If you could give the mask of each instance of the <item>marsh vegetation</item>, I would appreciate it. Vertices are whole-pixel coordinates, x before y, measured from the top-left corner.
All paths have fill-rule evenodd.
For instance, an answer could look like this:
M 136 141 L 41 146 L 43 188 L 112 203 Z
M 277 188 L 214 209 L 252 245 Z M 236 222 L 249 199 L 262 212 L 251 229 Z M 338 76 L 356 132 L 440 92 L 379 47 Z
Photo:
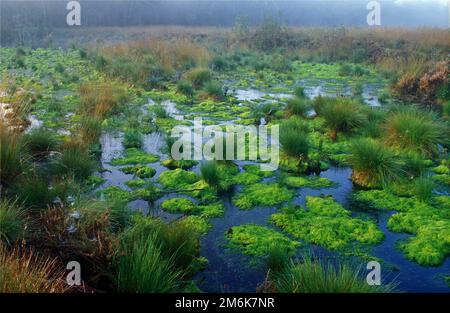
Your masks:
M 176 37 L 169 31 L 163 36 L 116 42 L 79 43 L 66 49 L 1 47 L 0 128 L 0 292 L 168 292 L 217 291 L 336 292 L 446 291 L 450 290 L 443 277 L 450 273 L 450 159 L 448 155 L 450 122 L 448 42 L 447 30 L 361 29 L 291 29 L 269 19 L 256 28 L 248 29 L 238 21 L 234 28 L 197 34 L 192 30 Z M 197 161 L 172 159 L 170 131 L 176 125 L 192 126 L 195 117 L 202 117 L 205 125 L 280 125 L 280 168 L 274 172 L 264 172 L 255 161 Z M 373 288 L 365 283 L 364 267 L 370 259 L 380 261 L 387 277 L 382 286 Z M 67 288 L 63 283 L 65 265 L 75 259 L 83 267 L 82 286 Z

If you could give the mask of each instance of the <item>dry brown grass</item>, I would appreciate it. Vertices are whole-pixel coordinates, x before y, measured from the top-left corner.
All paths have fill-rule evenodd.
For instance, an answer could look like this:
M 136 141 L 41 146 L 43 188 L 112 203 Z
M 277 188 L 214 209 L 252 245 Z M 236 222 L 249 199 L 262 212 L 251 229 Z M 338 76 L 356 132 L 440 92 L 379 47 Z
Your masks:
M 69 291 L 69 287 L 64 281 L 64 267 L 58 263 L 56 259 L 46 258 L 37 255 L 31 250 L 21 250 L 17 248 L 9 250 L 0 242 L 0 293 L 63 293 Z

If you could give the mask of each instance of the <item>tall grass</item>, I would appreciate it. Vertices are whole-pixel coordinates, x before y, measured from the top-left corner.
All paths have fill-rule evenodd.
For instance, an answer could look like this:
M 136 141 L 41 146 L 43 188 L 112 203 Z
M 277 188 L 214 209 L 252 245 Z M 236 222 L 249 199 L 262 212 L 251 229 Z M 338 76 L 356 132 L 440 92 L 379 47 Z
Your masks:
M 143 143 L 143 138 L 142 134 L 138 131 L 133 129 L 126 131 L 124 137 L 123 144 L 125 148 L 136 148 L 140 149 L 142 147 Z
M 79 129 L 79 133 L 83 142 L 87 144 L 88 145 L 92 144 L 98 141 L 99 137 L 101 136 L 102 130 L 101 120 L 98 118 L 91 116 L 83 116 L 80 122 Z
M 383 284 L 379 286 L 371 286 L 366 283 L 365 276 L 360 267 L 355 267 L 347 262 L 333 262 L 305 257 L 299 262 L 292 261 L 279 271 L 275 271 L 273 278 L 274 285 L 277 292 L 288 293 L 357 293 L 390 292 L 394 291 L 395 286 L 392 284 Z
M 61 153 L 57 155 L 55 160 L 53 166 L 55 174 L 69 176 L 74 178 L 77 180 L 82 180 L 87 178 L 94 171 L 95 167 L 95 162 L 91 158 L 86 148 L 79 143 L 75 142 L 68 142 L 62 149 Z
M 37 158 L 41 158 L 47 156 L 50 152 L 55 150 L 57 146 L 57 141 L 53 133 L 47 130 L 41 129 L 35 129 L 29 133 L 24 136 L 24 143 L 27 149 L 33 157 Z
M 438 152 L 438 144 L 443 144 L 448 142 L 448 137 L 449 133 L 448 128 L 438 120 L 430 113 L 418 109 L 410 108 L 402 108 L 392 112 L 386 122 L 384 126 L 386 134 L 385 139 L 387 144 L 400 150 L 417 152 L 428 157 L 434 157 Z
M 353 170 L 352 176 L 352 180 L 360 186 L 369 187 L 379 187 L 383 185 L 400 179 L 405 174 L 400 159 L 390 149 L 385 147 L 373 139 L 366 138 L 355 140 L 351 146 L 351 153 L 349 160 Z
M 202 87 L 208 82 L 211 80 L 211 75 L 210 71 L 206 68 L 194 68 L 186 73 L 185 76 L 188 81 L 192 84 L 194 88 L 198 89 Z
M 16 248 L 9 250 L 0 241 L 0 293 L 63 293 L 69 290 L 68 285 L 63 281 L 64 267 L 59 265 L 55 259 L 46 258 L 38 256 L 32 251 L 20 251 Z
M 4 199 L 0 199 L 0 245 L 1 241 L 5 241 L 7 244 L 11 244 L 20 238 L 24 231 L 25 219 L 25 213 L 22 207 L 21 207 L 15 202 Z
M 206 161 L 201 164 L 200 170 L 202 179 L 206 182 L 211 186 L 217 189 L 220 185 L 221 179 L 220 173 L 220 169 L 216 161 Z
M 172 292 L 176 290 L 178 281 L 181 277 L 181 272 L 175 269 L 174 257 L 166 258 L 163 255 L 161 245 L 157 243 L 156 233 L 149 236 L 142 236 L 131 241 L 125 239 L 121 245 L 120 254 L 117 261 L 117 287 L 119 292 L 148 293 L 155 293 Z
M 300 98 L 297 97 L 289 100 L 285 109 L 287 117 L 288 116 L 294 116 L 307 117 L 308 114 L 312 107 L 311 103 L 308 99 Z
M 9 128 L 0 121 L 0 186 L 6 186 L 10 185 L 17 176 L 21 174 L 24 169 L 25 163 L 28 158 L 27 158 L 23 141 L 20 135 Z
M 434 181 L 431 178 L 427 177 L 420 177 L 414 181 L 414 183 L 413 194 L 421 201 L 425 202 L 429 202 L 430 201 L 432 197 L 433 191 L 435 187 Z

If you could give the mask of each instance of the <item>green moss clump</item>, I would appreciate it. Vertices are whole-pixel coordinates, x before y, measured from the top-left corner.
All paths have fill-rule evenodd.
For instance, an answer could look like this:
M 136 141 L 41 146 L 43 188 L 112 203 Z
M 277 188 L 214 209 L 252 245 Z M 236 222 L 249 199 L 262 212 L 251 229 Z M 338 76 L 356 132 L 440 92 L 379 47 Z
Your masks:
M 325 198 L 306 196 L 306 209 L 299 207 L 290 207 L 286 208 L 280 213 L 276 213 L 271 216 L 272 222 L 297 238 L 316 244 L 323 246 L 331 250 L 338 250 L 350 247 L 352 243 L 369 244 L 376 244 L 382 241 L 384 237 L 383 232 L 378 229 L 377 225 L 373 222 L 351 217 L 351 212 L 344 208 L 331 197 Z
M 182 219 L 178 221 L 178 223 L 183 224 L 191 229 L 197 233 L 201 235 L 203 235 L 207 234 L 211 227 L 212 227 L 210 223 L 205 219 L 199 216 L 190 215 L 192 216 L 187 216 Z
M 158 180 L 163 186 L 167 188 L 180 189 L 188 189 L 191 184 L 198 182 L 200 178 L 194 173 L 180 169 L 174 169 L 176 170 L 166 171 L 161 174 Z
M 172 199 L 165 200 L 161 205 L 162 209 L 168 212 L 173 213 L 180 213 L 189 214 L 193 212 L 196 206 L 195 205 L 191 200 L 184 198 L 170 198 Z
M 443 185 L 450 186 L 450 175 L 444 174 L 439 174 L 437 175 L 433 175 L 432 178 L 434 180 L 438 183 Z
M 132 179 L 134 180 L 130 180 L 125 183 L 127 186 L 133 189 L 141 188 L 145 186 L 148 183 L 145 180 L 141 179 Z
M 202 205 L 199 205 L 197 209 L 200 216 L 204 218 L 209 218 L 220 217 L 224 215 L 225 208 L 222 202 L 218 202 L 214 203 Z
M 154 168 L 143 165 L 137 164 L 139 165 L 132 166 L 128 166 L 121 168 L 121 171 L 125 173 L 126 174 L 132 174 L 140 178 L 150 178 L 154 176 L 156 174 L 156 170 Z
M 331 187 L 335 185 L 335 183 L 328 179 L 323 177 L 311 176 L 302 177 L 298 176 L 289 176 L 283 179 L 283 184 L 284 184 L 289 187 L 296 188 L 300 188 L 302 187 L 318 189 L 323 188 L 327 188 Z
M 446 165 L 442 164 L 433 168 L 432 169 L 435 173 L 440 174 L 450 174 L 450 168 Z
M 292 240 L 285 235 L 275 230 L 266 227 L 253 224 L 248 224 L 246 225 L 235 226 L 229 229 L 227 236 L 229 240 L 229 246 L 233 248 L 237 248 L 243 251 L 244 254 L 255 256 L 265 256 L 270 252 L 273 246 L 277 246 L 285 248 L 289 252 L 293 253 L 299 244 L 297 241 Z
M 276 184 L 254 184 L 252 185 L 246 186 L 242 192 L 233 198 L 233 201 L 235 205 L 242 209 L 249 209 L 253 207 L 260 206 L 271 206 L 279 204 L 289 200 L 294 196 L 293 192 L 285 188 L 281 187 Z
M 260 165 L 252 164 L 248 164 L 243 166 L 244 170 L 248 173 L 254 174 L 264 178 L 268 177 L 272 177 L 275 173 L 274 171 L 262 171 Z
M 89 188 L 94 189 L 99 186 L 105 182 L 105 181 L 106 180 L 101 177 L 93 175 L 91 175 L 86 179 L 85 183 Z
M 111 186 L 99 191 L 100 194 L 105 196 L 107 199 L 116 200 L 126 201 L 130 201 L 134 200 L 134 196 L 133 192 L 122 189 L 119 187 L 115 186 Z
M 198 162 L 193 160 L 178 160 L 169 159 L 161 161 L 161 164 L 169 169 L 175 169 L 180 168 L 186 170 L 190 169 L 198 164 Z
M 145 152 L 135 148 L 125 149 L 125 153 L 124 157 L 112 159 L 111 164 L 116 166 L 120 165 L 139 164 L 144 164 L 153 163 L 159 161 L 159 157 Z
M 428 209 L 431 207 L 429 205 L 414 198 L 409 198 L 396 196 L 386 191 L 378 190 L 372 190 L 368 191 L 360 191 L 356 192 L 353 196 L 354 200 L 372 209 L 383 210 L 393 210 L 402 211 L 415 210 Z
M 431 266 L 436 266 L 442 264 L 447 256 L 450 254 L 450 210 L 447 208 L 430 208 L 422 209 L 412 210 L 395 214 L 388 220 L 388 227 L 391 231 L 398 232 L 404 232 L 417 235 L 416 236 L 399 242 L 398 246 L 404 253 L 407 258 L 416 262 L 422 265 Z
M 233 177 L 233 183 L 236 184 L 245 185 L 249 185 L 257 183 L 262 179 L 261 177 L 255 174 L 246 172 L 243 172 Z

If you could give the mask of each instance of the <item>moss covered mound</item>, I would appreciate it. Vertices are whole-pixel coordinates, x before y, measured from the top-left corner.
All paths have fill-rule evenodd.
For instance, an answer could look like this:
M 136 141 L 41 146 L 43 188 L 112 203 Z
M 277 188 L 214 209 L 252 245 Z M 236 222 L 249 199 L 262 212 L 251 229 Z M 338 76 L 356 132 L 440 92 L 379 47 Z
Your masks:
M 135 148 L 125 149 L 124 157 L 112 159 L 111 164 L 116 166 L 123 165 L 129 165 L 144 164 L 153 163 L 159 161 L 159 157 L 155 155 L 150 154 L 138 149 Z
M 193 212 L 196 206 L 195 205 L 191 200 L 184 198 L 172 198 L 162 202 L 161 206 L 163 210 L 164 210 L 171 213 L 181 213 L 188 214 Z
M 153 177 L 156 173 L 156 171 L 154 168 L 144 165 L 140 165 L 139 163 L 138 165 L 132 166 L 128 166 L 121 168 L 122 169 L 120 170 L 126 174 L 132 174 L 137 177 L 140 178 L 149 178 Z
M 161 174 L 158 180 L 163 186 L 167 188 L 178 189 L 188 189 L 191 184 L 198 182 L 200 178 L 196 174 L 192 172 L 179 169 L 174 169 L 176 170 L 166 171 Z
M 289 187 L 296 188 L 310 188 L 317 189 L 333 187 L 335 183 L 328 179 L 323 177 L 311 176 L 303 176 L 305 177 L 297 176 L 288 176 L 283 179 L 283 184 L 284 184 Z
M 276 184 L 253 184 L 253 185 L 246 186 L 242 192 L 233 198 L 233 201 L 235 205 L 242 209 L 249 209 L 253 207 L 260 206 L 271 206 L 279 204 L 289 200 L 293 198 L 294 194 L 293 192 L 283 187 L 281 187 Z
M 331 197 L 324 198 L 307 196 L 306 199 L 306 209 L 296 206 L 286 208 L 280 213 L 276 213 L 271 216 L 271 221 L 276 225 L 296 237 L 311 243 L 320 245 L 332 250 L 337 250 L 346 248 L 356 242 L 363 244 L 377 244 L 383 240 L 384 234 L 378 228 L 374 222 L 351 217 L 351 212 L 344 208 Z
M 244 254 L 255 256 L 262 256 L 267 255 L 273 246 L 284 247 L 288 251 L 293 253 L 299 244 L 297 241 L 292 240 L 285 235 L 275 230 L 265 227 L 253 224 L 247 224 L 233 227 L 228 230 L 227 237 L 229 240 L 229 246 L 233 248 L 237 248 L 243 251 Z
M 197 208 L 197 212 L 201 217 L 206 218 L 211 218 L 220 217 L 224 215 L 225 208 L 222 202 L 216 202 L 214 203 L 199 205 Z

